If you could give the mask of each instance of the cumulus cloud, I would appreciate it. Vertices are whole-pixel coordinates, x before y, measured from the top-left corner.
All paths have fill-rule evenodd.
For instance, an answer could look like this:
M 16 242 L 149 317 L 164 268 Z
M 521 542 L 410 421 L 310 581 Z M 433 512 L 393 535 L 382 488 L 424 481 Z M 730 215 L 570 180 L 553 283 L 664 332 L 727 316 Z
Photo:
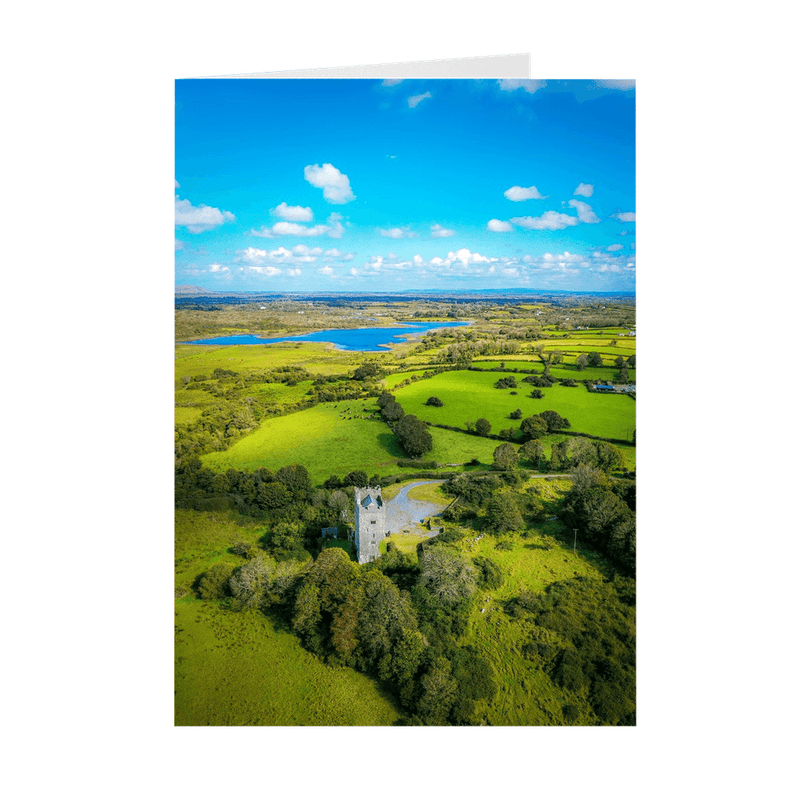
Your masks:
M 430 92 L 426 92 L 422 94 L 409 97 L 407 101 L 409 108 L 414 108 L 425 99 L 429 98 L 432 96 Z
M 208 206 L 202 205 L 194 207 L 189 200 L 182 200 L 175 196 L 175 225 L 184 226 L 192 233 L 201 233 L 215 228 L 225 223 L 234 221 L 235 217 L 231 212 Z
M 620 212 L 611 215 L 611 217 L 618 220 L 622 222 L 635 222 L 635 212 Z
M 580 183 L 575 190 L 573 194 L 587 197 L 591 197 L 593 193 L 594 187 L 592 184 Z
M 329 266 L 324 266 L 317 270 L 318 273 L 327 276 L 333 276 L 334 272 L 333 268 Z
M 501 90 L 509 92 L 521 89 L 528 93 L 532 94 L 546 85 L 546 81 L 533 79 L 499 79 L 498 82 Z
M 299 268 L 288 268 L 286 271 L 287 276 L 293 277 L 297 277 L 302 274 L 302 270 Z
M 259 230 L 251 229 L 250 234 L 256 236 L 266 238 L 275 238 L 281 236 L 308 236 L 313 237 L 326 235 L 331 238 L 341 238 L 344 228 L 341 223 L 342 216 L 335 212 L 328 216 L 327 224 L 320 224 L 310 227 L 294 222 L 281 221 L 269 227 L 264 226 Z
M 209 271 L 212 273 L 221 273 L 228 272 L 229 268 L 218 263 L 210 264 Z
M 578 224 L 579 218 L 565 214 L 552 211 L 548 211 L 538 217 L 531 217 L 531 216 L 511 218 L 510 222 L 525 229 L 532 230 L 559 230 Z
M 284 220 L 295 222 L 309 222 L 313 220 L 313 213 L 310 207 L 290 206 L 285 202 L 282 203 L 270 211 L 271 215 L 276 216 Z
M 587 203 L 576 200 L 570 200 L 568 204 L 577 210 L 579 221 L 585 223 L 599 223 L 600 219 L 593 211 Z
M 323 190 L 323 198 L 328 202 L 334 204 L 344 204 L 356 199 L 351 188 L 349 178 L 330 163 L 324 163 L 321 167 L 317 164 L 304 167 L 304 178 L 314 186 Z
M 472 252 L 466 248 L 462 248 L 455 252 L 450 252 L 447 257 L 450 262 L 457 260 L 465 265 L 470 264 L 485 263 L 489 263 L 490 259 L 481 255 L 481 254 Z
M 431 234 L 430 234 L 432 238 L 441 238 L 450 237 L 456 234 L 454 230 L 447 229 L 437 223 L 431 226 Z
M 619 243 L 615 243 L 615 244 L 610 245 L 606 248 L 608 252 L 612 252 L 617 251 L 623 249 L 623 245 Z
M 419 235 L 411 231 L 408 226 L 401 228 L 393 228 L 385 230 L 383 229 L 378 229 L 381 236 L 394 239 L 409 238 L 415 238 Z
M 496 219 L 491 219 L 487 225 L 487 230 L 494 232 L 508 232 L 514 229 L 509 222 L 503 221 Z
M 504 192 L 504 196 L 508 199 L 517 202 L 532 199 L 545 199 L 539 192 L 536 186 L 532 186 L 525 188 L 518 186 L 513 186 Z

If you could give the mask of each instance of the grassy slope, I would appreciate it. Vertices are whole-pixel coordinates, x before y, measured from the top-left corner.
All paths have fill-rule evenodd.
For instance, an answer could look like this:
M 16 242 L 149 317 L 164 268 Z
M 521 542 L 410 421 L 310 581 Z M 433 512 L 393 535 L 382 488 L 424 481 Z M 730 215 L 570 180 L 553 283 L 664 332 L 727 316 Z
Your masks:
M 224 471 L 231 467 L 253 469 L 264 466 L 274 470 L 289 463 L 300 463 L 306 465 L 314 484 L 320 483 L 332 474 L 344 475 L 353 470 L 364 470 L 370 475 L 377 473 L 382 475 L 417 471 L 414 467 L 398 468 L 395 461 L 407 457 L 396 443 L 394 435 L 383 421 L 360 418 L 378 412 L 374 402 L 361 400 L 322 404 L 293 414 L 264 421 L 256 432 L 242 439 L 225 452 L 212 453 L 203 457 L 204 464 L 217 471 Z M 431 429 L 434 446 L 433 451 L 425 455 L 425 460 L 436 460 L 442 463 L 462 463 L 476 457 L 489 464 L 497 442 L 444 430 Z
M 571 430 L 612 438 L 629 438 L 635 426 L 635 402 L 624 395 L 603 395 L 590 393 L 582 386 L 570 388 L 558 386 L 543 390 L 544 398 L 537 401 L 527 396 L 533 387 L 519 381 L 517 390 L 493 388 L 501 374 L 464 371 L 453 371 L 395 390 L 395 397 L 407 413 L 432 422 L 463 427 L 466 421 L 483 417 L 491 421 L 493 434 L 504 428 L 519 428 L 519 421 L 509 419 L 510 412 L 519 407 L 525 418 L 548 409 L 555 410 L 571 421 Z M 423 405 L 429 396 L 437 396 L 445 403 L 440 408 Z M 511 395 L 510 391 L 517 391 L 516 396 Z
M 175 704 L 177 725 L 389 725 L 399 716 L 391 701 L 384 697 L 372 680 L 352 670 L 327 667 L 305 651 L 294 634 L 276 628 L 263 614 L 228 612 L 215 603 L 197 601 L 190 594 L 175 602 L 176 641 Z M 175 583 L 185 589 L 213 564 L 222 561 L 237 565 L 243 562 L 226 551 L 236 540 L 256 542 L 263 530 L 257 525 L 237 520 L 233 515 L 180 510 L 176 512 Z

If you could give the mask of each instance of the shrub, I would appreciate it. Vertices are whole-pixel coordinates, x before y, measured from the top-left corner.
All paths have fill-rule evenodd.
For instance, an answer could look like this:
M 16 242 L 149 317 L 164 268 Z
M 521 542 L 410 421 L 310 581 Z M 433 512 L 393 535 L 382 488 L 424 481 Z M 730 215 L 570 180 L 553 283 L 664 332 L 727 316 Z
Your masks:
M 500 567 L 493 561 L 486 557 L 478 556 L 473 558 L 473 562 L 478 570 L 478 586 L 482 588 L 493 589 L 499 588 L 504 583 L 504 576 Z
M 248 542 L 240 542 L 235 543 L 229 548 L 229 552 L 249 560 L 255 556 L 258 552 L 258 548 L 254 543 Z
M 425 405 L 437 407 L 441 407 L 444 405 L 442 400 L 435 396 L 431 396 L 426 401 Z
M 201 599 L 206 600 L 214 600 L 223 598 L 229 596 L 229 580 L 235 568 L 232 564 L 219 563 L 212 566 L 207 572 L 203 574 L 198 583 L 197 592 Z

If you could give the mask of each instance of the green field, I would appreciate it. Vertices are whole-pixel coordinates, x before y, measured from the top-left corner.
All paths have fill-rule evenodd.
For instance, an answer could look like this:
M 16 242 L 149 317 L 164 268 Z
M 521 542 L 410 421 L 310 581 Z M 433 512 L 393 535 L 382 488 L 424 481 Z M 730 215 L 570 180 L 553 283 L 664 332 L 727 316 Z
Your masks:
M 177 509 L 175 529 L 175 584 L 181 597 L 175 601 L 175 704 L 177 725 L 389 725 L 399 716 L 391 701 L 379 691 L 374 681 L 350 669 L 328 667 L 303 649 L 296 636 L 273 625 L 269 618 L 257 612 L 241 613 L 227 611 L 218 604 L 194 599 L 190 589 L 196 578 L 218 561 L 239 565 L 243 560 L 227 551 L 237 541 L 257 542 L 264 528 L 228 513 L 211 513 Z
M 234 725 L 348 725 L 361 726 L 390 725 L 400 717 L 398 711 L 373 680 L 351 669 L 327 666 L 303 649 L 296 635 L 273 624 L 269 618 L 258 612 L 230 612 L 215 604 L 184 598 L 175 602 L 175 724 L 179 726 Z
M 291 463 L 305 464 L 313 483 L 319 484 L 332 474 L 343 476 L 352 470 L 365 470 L 370 476 L 419 471 L 413 467 L 401 468 L 396 466 L 396 460 L 408 458 L 398 445 L 392 432 L 379 418 L 374 401 L 353 401 L 323 404 L 285 416 L 264 421 L 257 431 L 243 438 L 226 451 L 203 455 L 203 463 L 220 473 L 230 468 L 253 470 L 263 466 L 274 470 Z M 445 430 L 431 429 L 434 447 L 424 458 L 442 463 L 464 463 L 476 457 L 483 463 L 491 463 L 493 452 L 498 442 Z M 373 413 L 376 419 L 366 419 Z
M 574 366 L 568 365 L 550 366 L 550 372 L 555 379 L 570 378 L 577 381 L 590 380 L 600 380 L 613 383 L 618 370 L 615 366 L 588 367 L 581 371 L 577 370 Z M 533 370 L 538 374 L 543 374 L 544 366 L 540 360 L 522 361 L 502 361 L 498 358 L 494 361 L 487 361 L 473 362 L 471 366 L 486 370 L 493 370 L 503 362 L 508 369 L 516 369 Z M 628 369 L 629 382 L 634 383 L 636 376 L 636 369 Z M 518 382 L 525 376 L 517 375 Z
M 517 408 L 521 409 L 524 418 L 548 409 L 554 410 L 571 421 L 571 430 L 609 438 L 631 439 L 635 424 L 635 401 L 625 395 L 606 395 L 589 393 L 583 386 L 571 388 L 556 386 L 544 390 L 544 399 L 535 400 L 527 396 L 533 387 L 520 381 L 517 375 L 518 386 L 517 390 L 497 389 L 493 386 L 503 373 L 464 371 L 454 371 L 441 374 L 396 390 L 394 394 L 406 413 L 434 423 L 464 427 L 467 420 L 473 421 L 482 417 L 492 423 L 492 433 L 511 427 L 518 428 L 521 421 L 509 419 L 509 414 Z M 441 407 L 426 406 L 425 401 L 432 396 L 439 397 L 445 404 Z
M 177 380 L 185 375 L 194 376 L 200 374 L 210 375 L 217 367 L 244 373 L 270 370 L 282 366 L 302 367 L 314 374 L 328 375 L 350 372 L 361 362 L 364 354 L 338 350 L 326 343 L 305 342 L 301 343 L 279 343 L 260 345 L 214 346 L 178 344 L 175 349 L 175 376 Z M 369 354 L 370 359 L 377 357 L 393 364 L 393 359 L 386 355 Z

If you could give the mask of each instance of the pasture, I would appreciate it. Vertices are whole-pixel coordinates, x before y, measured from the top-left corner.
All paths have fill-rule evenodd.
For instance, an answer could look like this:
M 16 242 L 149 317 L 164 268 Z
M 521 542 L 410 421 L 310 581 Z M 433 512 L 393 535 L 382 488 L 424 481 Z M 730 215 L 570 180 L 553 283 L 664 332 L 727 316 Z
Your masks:
M 215 603 L 189 599 L 175 601 L 175 722 L 176 726 L 261 725 L 323 726 L 340 725 L 369 726 L 390 725 L 400 717 L 398 711 L 372 679 L 349 668 L 328 666 L 303 649 L 298 638 L 259 612 L 230 612 Z
M 228 612 L 219 603 L 196 600 L 188 591 L 197 577 L 218 561 L 238 565 L 244 561 L 227 550 L 237 541 L 257 542 L 264 528 L 229 513 L 177 510 L 175 527 L 175 585 L 182 597 L 175 601 L 175 725 L 389 725 L 400 716 L 391 702 L 379 691 L 374 681 L 350 669 L 328 667 L 302 648 L 298 638 L 259 612 Z
M 518 389 L 497 389 L 494 385 L 504 373 L 464 371 L 452 371 L 397 389 L 393 394 L 407 413 L 431 422 L 466 428 L 466 422 L 483 417 L 492 424 L 492 434 L 511 427 L 519 428 L 520 420 L 511 420 L 508 415 L 519 407 L 524 418 L 551 408 L 570 420 L 571 430 L 604 437 L 630 440 L 635 426 L 635 401 L 623 395 L 604 395 L 590 393 L 582 386 L 572 388 L 557 386 L 542 390 L 545 398 L 536 400 L 528 396 L 533 387 L 520 381 L 522 376 L 517 375 Z M 426 406 L 425 401 L 432 396 L 438 397 L 444 402 L 442 407 Z
M 217 472 L 223 472 L 230 468 L 253 470 L 263 466 L 275 470 L 288 464 L 299 463 L 305 465 L 314 484 L 319 484 L 332 474 L 343 476 L 353 470 L 365 470 L 369 476 L 418 472 L 416 467 L 397 467 L 396 460 L 408 458 L 396 441 L 394 434 L 380 418 L 373 400 L 354 400 L 321 404 L 309 409 L 263 421 L 258 430 L 238 441 L 227 451 L 210 453 L 202 457 L 204 464 Z M 494 449 L 498 443 L 487 439 L 433 428 L 431 432 L 434 445 L 433 450 L 425 455 L 425 460 L 434 460 L 443 463 L 464 463 L 474 458 L 491 464 Z M 373 413 L 376 419 L 367 419 Z
M 217 346 L 177 344 L 175 350 L 175 380 L 185 375 L 211 374 L 217 367 L 243 373 L 265 371 L 284 366 L 302 367 L 314 374 L 326 375 L 350 372 L 361 363 L 361 354 L 337 350 L 329 343 L 279 343 L 260 345 Z M 370 353 L 370 360 L 377 358 L 386 359 L 385 355 Z

